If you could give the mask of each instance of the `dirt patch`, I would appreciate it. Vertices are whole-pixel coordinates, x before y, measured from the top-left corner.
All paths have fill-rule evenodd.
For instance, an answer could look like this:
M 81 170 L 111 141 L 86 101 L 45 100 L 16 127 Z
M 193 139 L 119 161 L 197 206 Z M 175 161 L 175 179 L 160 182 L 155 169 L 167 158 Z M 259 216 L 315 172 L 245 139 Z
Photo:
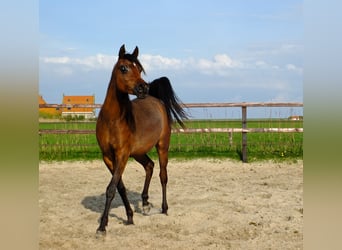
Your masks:
M 201 160 L 182 161 L 170 160 L 168 167 L 169 178 L 168 189 L 168 216 L 160 214 L 161 198 L 161 186 L 159 180 L 159 165 L 156 165 L 150 188 L 149 200 L 153 205 L 150 216 L 143 215 L 140 195 L 143 186 L 145 174 L 143 168 L 137 163 L 132 161 L 128 163 L 123 178 L 134 213 L 134 225 L 126 226 L 124 223 L 126 219 L 125 209 L 118 194 L 115 196 L 110 213 L 106 236 L 98 238 L 95 233 L 104 206 L 105 196 L 104 192 L 111 176 L 101 161 L 83 162 L 41 163 L 39 167 L 40 180 L 39 185 L 40 230 L 39 239 L 40 249 L 303 249 L 303 162 L 291 163 L 277 163 L 267 162 L 247 164 L 230 160 Z

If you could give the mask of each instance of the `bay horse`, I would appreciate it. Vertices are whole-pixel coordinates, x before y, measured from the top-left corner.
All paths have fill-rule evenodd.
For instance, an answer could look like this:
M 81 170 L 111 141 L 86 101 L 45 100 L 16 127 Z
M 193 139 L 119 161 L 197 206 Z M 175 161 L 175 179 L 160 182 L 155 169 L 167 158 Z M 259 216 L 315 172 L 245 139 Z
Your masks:
M 159 159 L 160 171 L 160 180 L 162 188 L 162 213 L 167 214 L 168 208 L 166 193 L 166 187 L 168 180 L 167 170 L 168 158 L 168 151 L 169 147 L 172 123 L 174 118 L 184 128 L 183 120 L 187 118 L 187 114 L 181 106 L 178 98 L 174 92 L 169 80 L 165 77 L 160 78 L 148 84 L 141 77 L 141 72 L 145 73 L 144 69 L 138 59 L 139 50 L 137 46 L 131 54 L 127 53 L 123 44 L 119 51 L 118 60 L 114 66 L 104 102 L 98 116 L 96 127 L 96 137 L 100 148 L 102 152 L 103 160 L 112 176 L 106 190 L 106 198 L 104 211 L 101 217 L 97 233 L 105 234 L 108 221 L 108 216 L 112 200 L 113 200 L 117 189 L 121 197 L 125 207 L 127 216 L 127 224 L 133 224 L 133 212 L 129 203 L 122 177 L 128 158 L 132 157 L 144 167 L 146 175 L 142 195 L 143 209 L 149 206 L 148 197 L 148 192 L 151 179 L 153 173 L 154 163 L 147 154 L 153 147 L 156 147 Z M 136 95 L 138 98 L 131 101 L 128 94 Z

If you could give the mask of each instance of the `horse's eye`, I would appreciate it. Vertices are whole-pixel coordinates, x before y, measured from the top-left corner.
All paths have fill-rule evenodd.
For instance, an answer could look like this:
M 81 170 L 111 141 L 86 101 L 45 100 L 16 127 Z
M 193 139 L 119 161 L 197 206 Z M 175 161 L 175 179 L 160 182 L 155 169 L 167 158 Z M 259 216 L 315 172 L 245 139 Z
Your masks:
M 124 74 L 128 72 L 128 67 L 125 65 L 121 65 L 120 67 L 120 71 Z

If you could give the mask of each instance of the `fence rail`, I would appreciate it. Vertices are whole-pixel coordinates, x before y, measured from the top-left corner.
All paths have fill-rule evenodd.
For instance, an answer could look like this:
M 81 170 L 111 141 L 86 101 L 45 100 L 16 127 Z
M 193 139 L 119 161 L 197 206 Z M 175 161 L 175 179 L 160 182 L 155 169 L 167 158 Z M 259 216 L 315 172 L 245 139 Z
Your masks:
M 187 108 L 201 108 L 234 107 L 303 107 L 303 103 L 299 102 L 242 102 L 238 103 L 192 103 L 182 104 L 182 107 Z M 39 108 L 66 108 L 70 107 L 77 108 L 91 108 L 100 109 L 102 106 L 102 104 L 39 104 Z
M 228 133 L 231 138 L 233 133 L 242 133 L 242 162 L 248 162 L 247 153 L 247 134 L 250 133 L 303 133 L 303 128 L 248 128 L 247 111 L 247 107 L 303 107 L 303 103 L 299 102 L 241 102 L 239 103 L 193 103 L 181 104 L 185 108 L 210 108 L 239 107 L 242 109 L 241 128 L 194 128 L 182 129 L 178 128 L 171 131 L 174 133 Z M 89 108 L 100 109 L 102 106 L 102 104 L 39 104 L 39 108 L 66 108 L 70 107 L 75 108 Z M 77 130 L 55 129 L 40 129 L 38 134 L 95 134 L 95 130 Z
M 172 133 L 295 133 L 299 133 L 303 132 L 303 128 L 244 128 L 246 129 L 240 128 L 189 128 L 185 129 L 172 129 Z M 59 129 L 40 129 L 38 134 L 95 134 L 95 130 L 87 130 L 85 129 L 81 130 Z

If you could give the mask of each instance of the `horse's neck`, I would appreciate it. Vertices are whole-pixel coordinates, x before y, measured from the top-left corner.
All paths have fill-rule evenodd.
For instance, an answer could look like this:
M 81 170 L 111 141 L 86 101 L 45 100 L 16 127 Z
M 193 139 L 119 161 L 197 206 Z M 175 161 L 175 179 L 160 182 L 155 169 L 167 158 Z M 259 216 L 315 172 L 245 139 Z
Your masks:
M 118 99 L 116 95 L 116 91 L 114 86 L 110 86 L 113 84 L 110 84 L 107 90 L 106 96 L 104 102 L 102 106 L 102 116 L 107 116 L 113 118 L 114 118 L 119 115 L 120 115 L 120 107 Z
M 115 82 L 111 82 L 108 88 L 104 103 L 102 108 L 103 110 L 102 115 L 105 116 L 111 120 L 126 119 L 127 115 L 127 113 L 131 112 L 130 106 L 131 102 L 127 93 L 123 93 L 119 92 L 118 91 L 114 83 Z

